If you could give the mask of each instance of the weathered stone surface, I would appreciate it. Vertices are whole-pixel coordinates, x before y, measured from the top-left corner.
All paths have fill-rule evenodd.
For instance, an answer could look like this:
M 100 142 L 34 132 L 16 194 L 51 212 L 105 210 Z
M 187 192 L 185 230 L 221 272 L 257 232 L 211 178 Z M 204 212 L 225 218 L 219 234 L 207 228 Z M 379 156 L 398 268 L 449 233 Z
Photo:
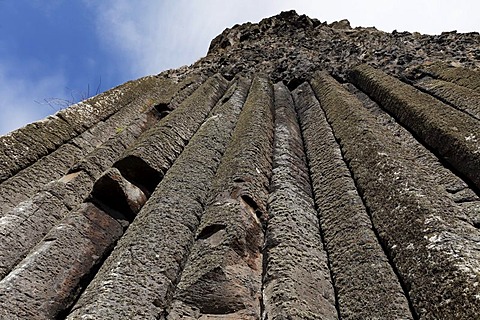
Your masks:
M 227 100 L 220 100 L 170 169 L 120 241 L 115 249 L 73 309 L 67 319 L 75 319 L 79 317 L 153 319 L 162 314 L 171 298 L 180 273 L 186 261 L 203 209 L 206 204 L 212 181 L 221 158 L 234 127 L 248 90 L 248 83 L 243 82 L 237 86 L 234 94 Z
M 152 106 L 158 103 L 168 103 L 182 86 L 175 81 L 154 76 L 147 76 L 134 81 L 130 81 L 117 87 L 81 102 L 66 109 L 59 111 L 56 115 L 70 124 L 80 134 L 100 121 L 104 121 L 117 112 L 133 103 L 143 100 L 148 105 Z
M 99 146 L 110 138 L 109 130 L 102 130 L 107 127 L 106 122 L 100 121 L 89 129 L 85 131 L 81 134 L 72 139 L 70 143 L 75 146 L 82 150 L 87 154 L 93 151 L 97 147 Z M 107 135 L 102 133 L 106 131 Z
M 70 172 L 85 171 L 94 179 L 98 178 L 101 174 L 115 163 L 123 154 L 127 148 L 134 144 L 138 137 L 152 125 L 153 119 L 152 120 L 153 115 L 147 113 L 143 113 L 138 116 L 130 123 L 120 127 L 117 127 L 112 137 L 96 148 L 69 170 Z
M 2 216 L 21 202 L 27 200 L 37 192 L 42 189 L 45 184 L 58 179 L 62 177 L 70 168 L 74 164 L 82 158 L 83 154 L 81 150 L 69 144 L 64 144 L 52 153 L 44 157 L 32 165 L 21 171 L 14 176 L 0 184 L 0 217 Z
M 196 76 L 189 77 L 182 81 L 183 87 L 181 91 L 174 97 L 171 100 L 168 106 L 169 111 L 176 109 L 180 104 L 194 92 L 199 86 L 205 82 L 207 78 L 201 75 Z M 168 104 L 164 103 L 163 106 L 165 106 Z M 162 106 L 160 103 L 159 106 Z
M 369 94 L 389 112 L 393 114 L 399 122 L 407 127 L 460 172 L 470 179 L 479 189 L 480 187 L 480 139 L 478 136 L 480 131 L 480 122 L 466 114 L 453 108 L 418 90 L 380 71 L 363 64 L 352 71 L 352 79 L 354 84 Z
M 238 124 L 229 147 L 230 151 L 226 154 L 219 169 L 218 176 L 224 176 L 225 180 L 217 180 L 214 190 L 236 190 L 236 194 L 240 195 L 244 200 L 256 208 L 256 213 L 262 221 L 266 221 L 267 217 L 266 205 L 268 197 L 268 190 L 271 171 L 273 137 L 273 90 L 271 82 L 265 77 L 257 76 L 250 90 L 245 106 L 244 111 Z M 218 194 L 220 201 L 224 195 Z M 217 195 L 213 195 L 215 201 Z
M 326 70 L 336 77 L 346 81 L 348 71 L 359 64 L 368 63 L 381 69 L 390 74 L 401 75 L 407 70 L 425 62 L 440 61 L 451 63 L 472 69 L 480 67 L 480 36 L 479 32 L 463 33 L 444 33 L 440 35 L 426 35 L 415 32 L 397 32 L 387 33 L 372 27 L 357 27 L 351 30 L 345 20 L 329 24 L 297 14 L 294 10 L 261 20 L 259 23 L 246 23 L 228 28 L 211 42 L 208 55 L 195 63 L 190 70 L 200 70 L 212 73 L 218 72 L 226 76 L 261 72 L 269 74 L 274 82 L 282 81 L 291 88 L 310 78 L 315 70 Z M 188 70 L 171 70 L 171 74 L 189 74 Z
M 181 152 L 189 140 L 200 126 L 212 108 L 226 90 L 227 81 L 218 75 L 209 79 L 190 96 L 177 108 L 155 126 L 142 135 L 136 145 L 127 151 L 126 154 L 114 164 L 128 180 L 146 188 L 149 192 L 153 192 L 154 188 L 159 182 Z
M 361 101 L 363 106 L 376 118 L 376 125 L 384 128 L 392 133 L 394 137 L 394 143 L 400 145 L 405 149 L 409 150 L 416 162 L 420 162 L 424 166 L 428 172 L 429 177 L 438 187 L 442 188 L 443 194 L 445 194 L 455 202 L 460 209 L 453 212 L 459 220 L 463 220 L 473 225 L 478 225 L 478 220 L 480 216 L 480 197 L 460 178 L 442 164 L 437 157 L 411 135 L 410 132 L 395 121 L 395 119 L 383 110 L 364 93 L 360 91 L 351 84 L 346 84 L 345 87 L 351 92 Z
M 262 259 L 261 250 L 263 242 L 263 233 L 260 221 L 256 216 L 253 208 L 240 200 L 231 199 L 229 203 L 215 203 L 208 208 L 203 216 L 200 230 L 197 234 L 197 238 L 177 289 L 175 300 L 182 301 L 180 310 L 174 309 L 168 312 L 168 319 L 177 319 L 177 316 L 192 308 L 198 311 L 200 317 L 218 317 L 222 319 L 260 319 L 261 282 L 262 274 Z
M 46 191 L 58 198 L 61 199 L 64 204 L 68 210 L 72 210 L 75 207 L 80 203 L 82 203 L 91 191 L 94 183 L 93 179 L 86 173 L 82 171 L 78 171 L 78 172 L 67 174 L 55 181 L 49 183 L 45 185 L 42 189 L 42 191 Z
M 434 181 L 429 178 L 428 170 L 418 162 L 408 149 L 392 143 L 395 139 L 392 133 L 376 125 L 375 120 L 360 104 L 358 100 L 327 75 L 317 74 L 313 81 L 312 85 L 342 150 L 356 183 L 370 213 L 374 228 L 390 260 L 395 267 L 412 305 L 416 318 L 427 319 L 445 318 L 460 319 L 474 319 L 478 313 L 479 280 L 480 237 L 479 230 L 457 218 L 456 205 Z
M 113 116 L 120 110 L 128 110 L 131 104 L 143 104 L 151 107 L 161 104 L 168 104 L 178 92 L 200 78 L 194 74 L 181 81 L 176 81 L 163 77 L 150 76 L 126 83 L 60 111 L 55 115 L 28 125 L 0 138 L 0 182 L 32 164 L 55 149 L 96 124 Z M 124 120 L 129 120 L 124 116 L 119 117 Z M 134 110 L 130 110 L 130 114 L 135 114 Z M 107 136 L 105 131 L 102 136 Z
M 64 143 L 76 135 L 73 129 L 63 120 L 56 116 L 50 116 L 45 119 L 25 126 L 4 136 L 0 137 L 0 155 L 3 163 L 8 158 L 12 163 L 10 169 L 13 172 L 17 172 L 51 152 Z M 1 182 L 6 179 L 0 179 Z
M 55 182 L 48 184 L 40 191 L 28 200 L 21 203 L 0 218 L 0 279 L 7 275 L 16 264 L 23 259 L 30 249 L 36 245 L 55 224 L 65 216 L 71 208 L 84 200 L 90 191 L 93 182 L 85 174 L 77 173 L 79 174 L 68 175 Z
M 74 131 L 65 121 L 54 115 L 46 118 L 46 119 L 29 124 L 11 133 L 11 135 L 28 146 L 28 151 L 32 160 L 35 161 L 40 157 L 45 155 L 53 151 L 58 147 L 76 135 Z
M 157 117 L 161 118 L 170 112 L 159 113 L 158 108 L 165 105 L 169 105 L 170 101 L 175 100 L 177 104 L 185 99 L 185 94 L 191 91 L 190 87 L 196 87 L 200 85 L 190 83 L 198 78 L 187 78 L 186 83 L 187 87 L 183 88 L 178 84 L 174 85 L 171 81 L 162 83 L 154 88 L 158 91 L 150 91 L 146 94 L 136 98 L 125 107 L 103 122 L 99 122 L 96 126 L 85 132 L 74 140 L 80 146 L 90 151 L 88 155 L 73 167 L 70 171 L 73 172 L 81 170 L 88 172 L 95 179 L 97 178 L 115 162 L 116 162 L 129 146 L 145 131 L 155 124 Z M 93 146 L 88 136 L 90 132 L 94 135 Z M 88 142 L 81 138 L 85 135 Z
M 33 133 L 43 136 L 48 135 L 48 141 L 55 147 L 62 145 L 66 141 L 68 141 L 77 135 L 74 130 L 69 124 L 59 117 L 54 115 L 48 117 L 41 121 L 38 121 L 33 124 L 37 126 L 37 130 Z M 45 143 L 43 140 L 39 143 Z
M 117 221 L 101 210 L 90 204 L 84 204 L 76 211 L 71 213 L 46 235 L 42 241 L 23 259 L 11 273 L 0 282 L 0 318 L 5 319 L 54 319 L 70 305 L 81 291 L 84 285 L 83 281 L 97 264 L 102 261 L 102 257 L 108 252 L 123 233 L 123 229 Z
M 478 91 L 480 90 L 480 72 L 476 71 L 457 65 L 456 66 L 441 61 L 437 61 L 437 62 L 429 64 L 425 64 L 419 67 L 418 66 L 418 70 L 424 73 L 443 80 L 448 81 L 467 88 Z
M 26 141 L 26 138 L 21 131 L 15 131 L 4 136 L 0 137 L 0 155 L 2 158 L 0 163 L 2 171 L 1 177 L 2 177 L 1 181 L 4 181 L 19 171 L 46 154 L 47 150 L 41 146 L 34 149 L 29 145 L 29 141 Z
M 120 96 L 122 85 L 120 87 L 107 92 L 71 107 L 61 111 L 54 116 L 33 124 L 27 126 L 0 138 L 0 157 L 2 157 L 1 163 L 9 161 L 9 168 L 10 174 L 4 176 L 0 181 L 2 181 L 19 171 L 27 167 L 60 145 L 66 142 L 92 125 L 100 120 L 96 117 L 92 117 L 93 113 L 103 114 L 103 118 L 113 113 L 119 105 L 116 104 L 115 96 Z M 90 104 L 97 100 L 95 108 Z M 79 124 L 73 124 L 74 119 Z M 77 129 L 78 125 L 83 129 Z M 7 158 L 11 161 L 2 158 Z
M 328 23 L 289 11 L 256 23 L 233 26 L 212 41 L 208 55 L 191 65 L 134 80 L 0 138 L 0 318 L 10 319 L 332 319 L 475 319 L 479 313 L 480 203 L 478 148 L 477 78 L 480 67 L 480 34 L 450 32 L 432 36 L 406 32 L 385 33 L 374 28 L 352 28 L 347 20 Z M 353 73 L 358 89 L 349 83 L 349 70 L 364 62 L 379 70 L 360 65 Z M 318 69 L 328 73 L 344 85 L 323 73 L 311 78 Z M 293 92 L 298 115 L 293 108 L 289 90 Z M 278 83 L 272 93 L 272 81 Z
M 190 315 L 190 319 L 216 317 L 222 319 L 260 319 L 261 284 L 262 274 L 262 258 L 261 249 L 264 241 L 261 219 L 265 220 L 269 177 L 271 170 L 271 161 L 273 130 L 273 94 L 271 85 L 266 78 L 255 78 L 234 132 L 213 182 L 213 189 L 210 203 L 201 219 L 194 244 L 177 288 L 172 309 L 167 311 L 168 319 L 177 319 L 182 315 Z M 197 315 L 191 314 L 192 310 L 196 310 Z
M 293 92 L 304 137 L 317 208 L 320 218 L 323 238 L 327 252 L 338 301 L 340 319 L 386 318 L 397 319 L 412 319 L 407 300 L 402 290 L 400 283 L 390 265 L 376 236 L 366 209 L 363 204 L 342 154 L 318 101 L 309 85 L 305 83 Z
M 92 191 L 92 196 L 95 200 L 108 207 L 124 214 L 133 218 L 141 209 L 147 200 L 147 196 L 137 187 L 126 180 L 116 168 L 112 168 L 108 170 L 96 181 Z
M 0 218 L 0 278 L 5 277 L 10 271 L 47 232 L 56 222 L 63 218 L 66 211 L 61 200 L 46 192 L 41 192 L 28 201 L 23 202 L 19 205 Z
M 424 79 L 415 83 L 415 86 L 456 108 L 467 113 L 471 116 L 480 121 L 480 93 L 468 88 L 452 83 L 441 80 L 431 79 Z
M 275 84 L 275 140 L 273 158 L 273 172 L 270 189 L 269 206 L 269 216 L 266 233 L 265 256 L 265 273 L 263 281 L 263 292 L 264 318 L 273 319 L 337 319 L 338 315 L 335 306 L 335 295 L 331 280 L 327 256 L 323 248 L 317 215 L 314 204 L 302 138 L 290 92 L 283 84 Z

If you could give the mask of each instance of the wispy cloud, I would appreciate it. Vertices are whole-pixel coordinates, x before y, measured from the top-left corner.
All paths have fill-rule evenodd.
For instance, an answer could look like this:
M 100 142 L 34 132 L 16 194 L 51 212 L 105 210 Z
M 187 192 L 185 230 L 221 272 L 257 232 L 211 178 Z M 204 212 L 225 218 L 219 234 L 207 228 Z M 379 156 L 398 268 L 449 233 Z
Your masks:
M 0 108 L 1 112 L 0 123 L 0 135 L 4 134 L 33 121 L 39 120 L 56 111 L 50 105 L 35 103 L 35 99 L 41 100 L 50 97 L 58 97 L 63 96 L 63 88 L 65 81 L 64 75 L 58 73 L 45 76 L 33 81 L 27 78 L 17 78 L 12 75 L 12 68 L 4 64 L 0 64 Z
M 78 45 L 68 53 L 75 52 L 75 56 L 68 65 L 78 65 L 78 68 L 62 69 L 63 64 L 52 61 L 40 61 L 35 56 L 25 65 L 25 59 L 16 59 L 8 56 L 8 45 L 0 45 L 0 135 L 24 124 L 41 118 L 54 111 L 47 105 L 40 105 L 33 102 L 44 98 L 68 96 L 67 83 L 82 87 L 89 83 L 95 87 L 97 76 L 92 80 L 85 79 L 86 67 L 89 71 L 100 69 L 102 79 L 110 84 L 106 88 L 124 81 L 193 63 L 206 54 L 210 41 L 225 29 L 237 23 L 256 22 L 285 10 L 292 9 L 327 22 L 348 18 L 353 26 L 375 26 L 381 30 L 418 31 L 425 33 L 438 33 L 455 29 L 461 32 L 480 30 L 480 21 L 477 16 L 480 6 L 479 1 L 459 0 L 454 3 L 446 0 L 402 0 L 383 1 L 373 0 L 357 1 L 350 0 L 331 2 L 300 0 L 261 1 L 257 0 L 209 0 L 195 1 L 187 0 L 165 1 L 137 0 L 85 0 L 77 4 L 77 9 L 88 7 L 90 15 L 84 13 L 79 21 L 89 23 L 91 14 L 96 25 L 92 32 L 93 39 L 99 39 L 101 51 L 92 51 L 92 44 Z M 65 14 L 71 7 L 62 0 L 52 0 L 46 6 L 39 0 L 30 2 L 39 9 L 37 13 L 43 16 Z M 54 43 L 45 43 L 44 46 L 64 46 L 70 48 L 76 36 L 64 38 L 53 38 Z M 79 63 L 79 57 L 87 57 L 88 63 Z M 9 4 L 10 10 L 18 9 L 15 5 Z
M 255 22 L 284 10 L 294 9 L 298 12 L 330 22 L 346 18 L 350 20 L 353 26 L 373 26 L 386 31 L 398 30 L 419 31 L 425 33 L 439 33 L 446 30 L 472 31 L 480 28 L 479 20 L 472 17 L 472 12 L 479 12 L 480 5 L 473 1 L 461 0 L 453 6 L 450 1 L 442 0 L 435 1 L 401 0 L 382 2 L 376 0 L 356 1 L 338 1 L 327 4 L 315 1 L 298 0 L 293 3 L 287 0 L 271 1 L 246 0 L 238 1 L 209 0 L 199 1 L 178 0 L 174 1 L 160 1 L 138 0 L 134 2 L 123 0 L 106 0 L 101 2 L 89 0 L 84 0 L 95 11 L 98 33 L 104 44 L 114 54 L 121 57 L 126 78 L 131 78 L 160 72 L 166 69 L 192 63 L 205 54 L 212 39 L 226 28 L 238 23 L 249 21 Z
M 169 68 L 173 68 L 192 63 L 199 58 L 206 54 L 210 41 L 226 28 L 238 23 L 249 21 L 258 21 L 262 18 L 279 12 L 283 8 L 288 8 L 287 1 L 265 3 L 251 0 L 241 1 L 221 1 L 217 0 L 195 1 L 178 0 L 174 2 L 161 1 L 157 2 L 142 0 L 132 2 L 124 0 L 110 0 L 99 3 L 85 0 L 93 9 L 97 18 L 97 30 L 105 45 L 113 52 L 122 55 L 131 75 L 135 77 L 159 72 Z

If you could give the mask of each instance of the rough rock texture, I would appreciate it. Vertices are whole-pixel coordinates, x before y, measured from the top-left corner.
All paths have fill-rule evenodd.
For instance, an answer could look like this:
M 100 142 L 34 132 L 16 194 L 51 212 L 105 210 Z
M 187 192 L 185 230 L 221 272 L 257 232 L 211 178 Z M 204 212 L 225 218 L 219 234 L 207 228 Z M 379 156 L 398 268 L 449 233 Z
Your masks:
M 196 235 L 196 240 L 192 249 L 178 286 L 172 308 L 166 311 L 167 319 L 176 319 L 180 318 L 193 319 L 212 317 L 226 319 L 258 319 L 260 315 L 262 268 L 262 255 L 263 235 L 262 222 L 266 217 L 266 207 L 269 179 L 271 168 L 271 153 L 273 134 L 273 94 L 270 81 L 262 77 L 257 77 L 253 81 L 246 101 L 213 182 L 209 204 L 202 215 Z
M 233 26 L 211 41 L 208 55 L 190 66 L 131 81 L 0 138 L 0 319 L 470 319 L 477 319 L 480 311 L 480 34 L 448 32 L 433 36 L 404 32 L 385 33 L 374 28 L 352 28 L 347 19 L 329 24 L 289 11 L 259 22 Z
M 287 317 L 305 319 L 337 319 L 337 311 L 335 307 L 335 296 L 330 276 L 327 255 L 323 247 L 317 214 L 314 205 L 308 169 L 304 151 L 301 132 L 297 119 L 292 98 L 289 91 L 282 83 L 275 84 L 275 139 L 273 161 L 273 174 L 270 188 L 269 211 L 265 248 L 265 272 L 263 293 L 265 306 L 264 317 L 275 318 Z
M 331 128 L 320 105 L 309 85 L 305 83 L 293 91 L 305 139 L 305 144 L 311 172 L 311 177 L 322 230 L 324 243 L 329 256 L 332 279 L 336 289 L 340 319 L 372 318 L 411 319 L 407 300 L 374 232 L 374 228 L 356 188 Z M 362 295 L 358 294 L 361 287 Z M 325 107 L 324 101 L 320 100 Z
M 390 74 L 402 76 L 403 71 L 427 62 L 442 61 L 444 66 L 448 66 L 447 70 L 452 70 L 449 63 L 470 68 L 463 74 L 463 78 L 474 79 L 478 82 L 478 72 L 473 72 L 469 69 L 480 67 L 480 36 L 478 32 L 467 33 L 445 32 L 440 35 L 423 35 L 416 32 L 397 32 L 387 33 L 372 27 L 364 27 L 351 28 L 347 20 L 330 24 L 290 11 L 263 20 L 256 24 L 248 23 L 227 29 L 211 42 L 208 55 L 194 65 L 209 74 L 219 72 L 228 77 L 240 73 L 269 72 L 274 82 L 282 81 L 291 87 L 311 78 L 312 72 L 319 69 L 327 70 L 337 78 L 346 80 L 348 71 L 353 67 L 361 63 L 367 63 Z M 180 69 L 170 71 L 176 75 L 189 74 L 189 70 Z M 456 78 L 453 70 L 446 77 Z

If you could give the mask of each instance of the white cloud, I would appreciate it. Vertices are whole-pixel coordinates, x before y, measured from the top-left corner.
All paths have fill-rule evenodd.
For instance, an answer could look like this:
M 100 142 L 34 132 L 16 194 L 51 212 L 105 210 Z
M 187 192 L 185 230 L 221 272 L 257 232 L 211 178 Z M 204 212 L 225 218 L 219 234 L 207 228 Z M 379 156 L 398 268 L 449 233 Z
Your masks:
M 350 0 L 329 2 L 328 4 L 319 1 L 295 0 L 294 7 L 298 13 L 304 13 L 318 20 L 332 22 L 347 18 L 353 26 L 361 26 L 366 27 L 375 26 L 379 29 L 390 32 L 396 30 L 434 34 L 439 34 L 443 31 L 450 31 L 455 29 L 461 32 L 480 31 L 480 21 L 477 14 L 480 9 L 480 2 L 473 0 L 458 0 L 454 2 L 445 0 L 392 0 L 386 1 L 372 0 L 356 1 Z M 287 8 L 291 2 L 286 0 L 276 1 L 278 7 Z
M 480 2 L 471 0 L 458 0 L 454 2 L 445 0 L 399 0 L 383 1 L 375 0 L 353 1 L 338 1 L 278 0 L 274 1 L 258 0 L 187 0 L 165 1 L 139 0 L 134 1 L 124 0 L 82 0 L 95 14 L 97 34 L 112 61 L 102 63 L 118 63 L 117 69 L 121 71 L 123 79 L 131 79 L 192 63 L 206 54 L 210 41 L 225 29 L 248 21 L 257 22 L 264 18 L 292 9 L 323 21 L 331 22 L 346 18 L 350 20 L 352 26 L 375 26 L 379 29 L 387 31 L 419 31 L 423 33 L 438 33 L 455 29 L 461 32 L 480 31 L 480 20 L 477 15 L 480 10 Z M 12 64 L 0 59 L 0 109 L 2 113 L 0 120 L 0 135 L 26 123 L 42 118 L 53 111 L 49 106 L 37 104 L 32 100 L 63 96 L 66 76 L 60 71 L 55 71 L 34 81 L 28 75 L 31 69 Z M 41 10 L 49 12 L 63 0 L 55 0 Z M 38 6 L 41 2 L 34 0 Z
M 35 99 L 41 100 L 51 97 L 59 97 L 63 95 L 63 87 L 65 83 L 64 77 L 60 74 L 54 74 L 45 76 L 35 81 L 25 79 L 15 78 L 12 74 L 12 67 L 9 67 L 4 63 L 0 65 L 0 109 L 2 113 L 0 117 L 0 135 L 5 134 L 26 124 L 39 120 L 56 111 L 48 105 L 36 103 Z
M 206 54 L 210 41 L 226 28 L 238 23 L 257 20 L 280 12 L 279 5 L 262 4 L 252 0 L 238 1 L 224 1 L 216 0 L 196 1 L 178 0 L 174 2 L 139 0 L 134 3 L 126 0 L 108 0 L 100 3 L 86 0 L 87 4 L 93 9 L 97 17 L 97 26 L 98 34 L 104 44 L 112 52 L 123 56 L 124 60 L 129 67 L 130 77 L 136 77 L 159 72 L 169 68 L 175 68 L 185 64 L 190 64 Z
M 376 0 L 323 2 L 317 1 L 297 0 L 293 2 L 288 0 L 270 1 L 253 0 L 231 1 L 215 0 L 193 1 L 182 0 L 172 1 L 160 1 L 138 0 L 134 2 L 125 0 L 107 0 L 100 3 L 89 0 L 85 0 L 96 12 L 99 36 L 112 53 L 120 55 L 125 63 L 122 67 L 126 67 L 126 77 L 132 78 L 160 72 L 166 69 L 192 63 L 199 58 L 205 55 L 211 40 L 226 28 L 238 23 L 243 23 L 248 21 L 257 22 L 263 18 L 277 14 L 281 11 L 293 9 L 324 21 L 331 22 L 347 18 L 353 26 L 375 26 L 379 29 L 389 31 L 396 29 L 400 31 L 419 31 L 423 33 L 438 33 L 455 29 L 464 32 L 480 29 L 480 23 L 476 15 L 480 8 L 480 1 L 457 0 L 454 5 L 451 1 L 441 0 L 436 1 L 406 0 L 380 1 Z

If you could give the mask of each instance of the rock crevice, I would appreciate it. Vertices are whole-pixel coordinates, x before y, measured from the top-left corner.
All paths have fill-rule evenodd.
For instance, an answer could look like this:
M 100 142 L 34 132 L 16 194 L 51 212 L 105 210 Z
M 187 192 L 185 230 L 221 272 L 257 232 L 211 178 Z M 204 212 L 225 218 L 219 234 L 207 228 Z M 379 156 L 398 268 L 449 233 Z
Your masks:
M 347 20 L 328 23 L 289 11 L 266 19 L 229 28 L 211 42 L 208 54 L 192 65 L 131 81 L 0 138 L 0 319 L 384 319 L 476 319 L 480 313 L 480 147 L 479 34 L 449 32 L 436 35 L 402 32 L 387 33 L 373 28 L 352 27 Z

